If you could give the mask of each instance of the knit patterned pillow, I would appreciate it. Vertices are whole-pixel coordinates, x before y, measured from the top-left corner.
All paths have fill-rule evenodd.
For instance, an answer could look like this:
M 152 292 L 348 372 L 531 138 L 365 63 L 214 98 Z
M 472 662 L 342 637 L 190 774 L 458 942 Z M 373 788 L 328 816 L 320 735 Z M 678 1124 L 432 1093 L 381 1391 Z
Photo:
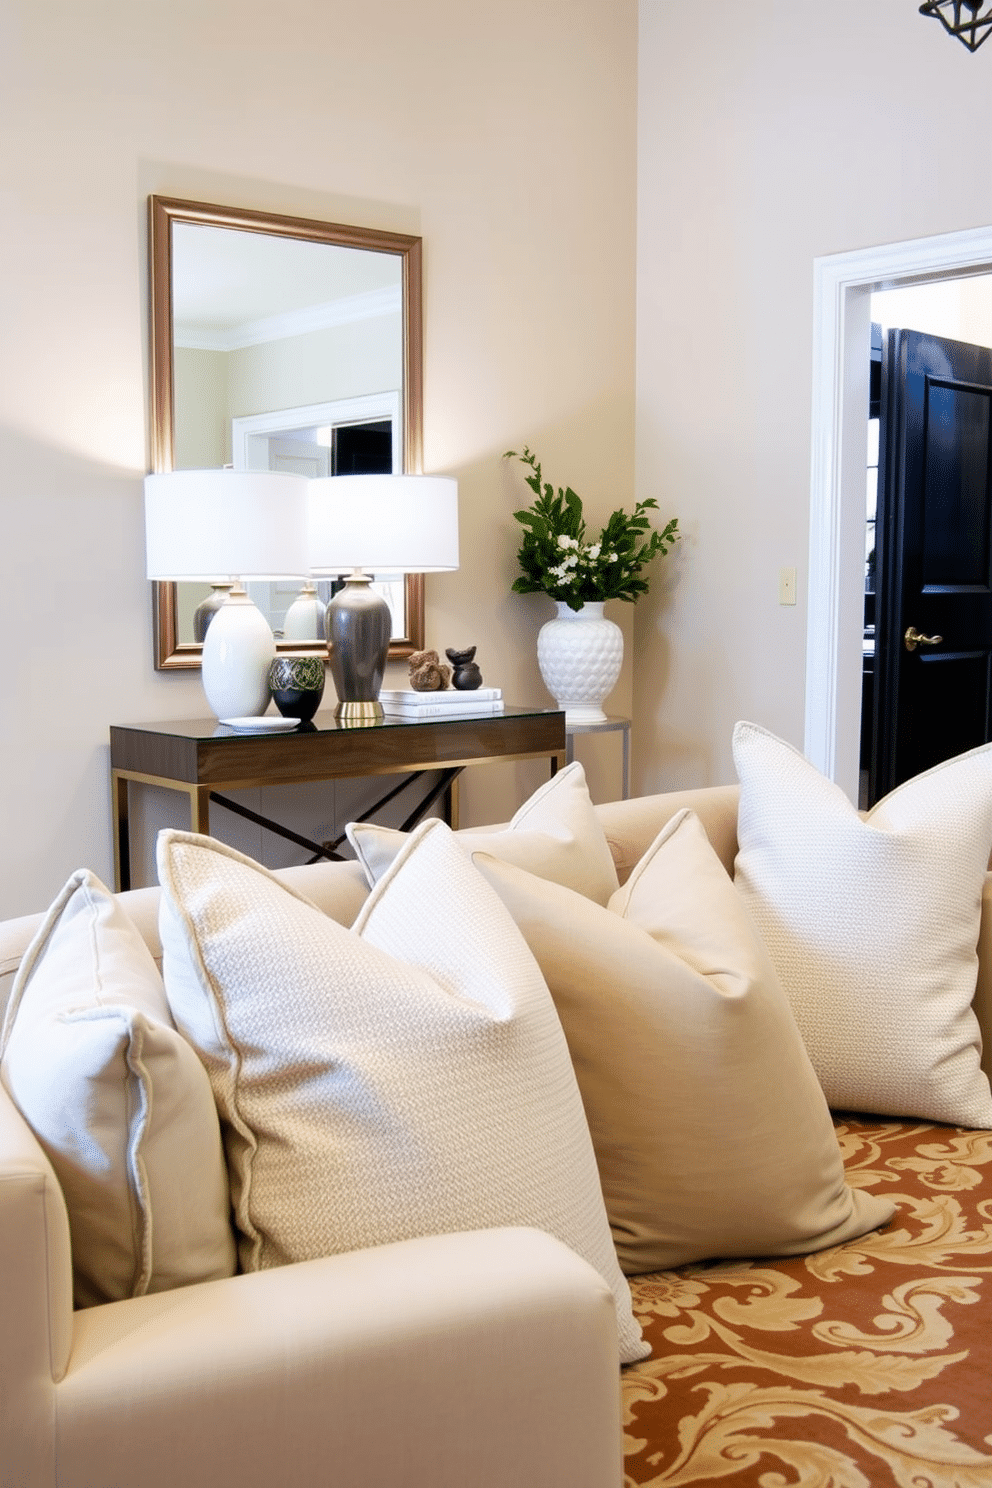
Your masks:
M 645 1352 L 612 1244 L 589 1133 L 561 1027 L 540 972 L 509 915 L 441 822 L 419 826 L 371 894 L 351 931 L 339 926 L 254 862 L 210 839 L 173 831 L 158 837 L 165 986 L 174 1017 L 205 1062 L 224 1122 L 242 1267 L 253 1270 L 428 1234 L 514 1225 L 534 1226 L 554 1234 L 593 1265 L 615 1292 L 621 1360 L 628 1363 Z
M 975 992 L 982 891 L 992 842 L 992 744 L 964 754 L 902 784 L 861 818 L 845 794 L 787 744 L 752 724 L 739 722 L 734 731 L 734 757 L 741 783 L 735 883 L 766 943 L 828 1101 L 833 1108 L 992 1128 L 992 1092 L 980 1065 L 981 1033 L 971 1004 Z

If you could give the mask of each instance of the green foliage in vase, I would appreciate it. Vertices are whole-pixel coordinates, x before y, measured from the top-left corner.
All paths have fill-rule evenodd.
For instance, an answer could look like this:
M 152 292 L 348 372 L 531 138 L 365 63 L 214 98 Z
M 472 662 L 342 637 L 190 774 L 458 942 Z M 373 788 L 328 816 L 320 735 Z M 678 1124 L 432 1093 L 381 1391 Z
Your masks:
M 679 537 L 677 518 L 672 518 L 661 531 L 651 527 L 647 512 L 658 507 L 657 501 L 650 497 L 636 503 L 632 514 L 617 508 L 594 541 L 588 540 L 581 498 L 570 487 L 557 489 L 543 480 L 541 463 L 525 445 L 523 452 L 507 451 L 504 458 L 517 458 L 532 470 L 525 480 L 537 497 L 530 507 L 513 515 L 525 530 L 517 557 L 522 572 L 511 587 L 517 593 L 543 592 L 577 612 L 585 603 L 612 600 L 633 602 L 650 587 L 641 573 L 656 555 L 665 553 Z

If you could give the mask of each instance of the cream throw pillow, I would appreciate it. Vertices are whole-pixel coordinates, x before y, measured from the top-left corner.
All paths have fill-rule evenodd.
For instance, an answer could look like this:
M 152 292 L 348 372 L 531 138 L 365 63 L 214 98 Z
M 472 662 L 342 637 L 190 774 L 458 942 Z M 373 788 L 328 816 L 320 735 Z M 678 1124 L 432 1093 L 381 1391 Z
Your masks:
M 753 724 L 739 722 L 734 731 L 734 757 L 741 783 L 735 883 L 768 947 L 828 1101 L 834 1108 L 992 1128 L 992 1094 L 980 1064 L 981 1036 L 971 1005 L 975 990 L 982 890 L 992 842 L 992 745 L 964 754 L 902 784 L 862 819 L 845 795 L 786 743 Z
M 794 1254 L 834 1245 L 886 1222 L 894 1212 L 891 1202 L 848 1188 L 832 1121 L 784 995 L 765 954 L 696 815 L 682 810 L 663 830 L 606 909 L 486 856 L 473 859 L 507 905 L 543 970 L 562 1021 L 590 1126 L 618 1256 L 627 1274 L 669 1268 L 703 1258 Z
M 466 852 L 485 851 L 505 861 L 512 862 L 541 877 L 562 883 L 603 905 L 618 886 L 618 877 L 608 842 L 590 797 L 582 765 L 573 761 L 540 788 L 520 808 L 505 829 L 479 832 L 473 829 L 456 834 L 456 839 Z M 372 886 L 376 883 L 393 861 L 406 840 L 406 833 L 373 824 L 348 824 L 347 834 Z
M 441 822 L 419 826 L 369 897 L 352 931 L 339 926 L 257 864 L 211 839 L 173 831 L 160 833 L 158 850 L 165 985 L 174 1016 L 207 1066 L 224 1122 L 242 1267 L 253 1270 L 422 1235 L 509 1225 L 533 1226 L 551 1232 L 590 1262 L 611 1286 L 616 1299 L 621 1360 L 628 1362 L 646 1353 L 613 1248 L 587 1125 L 560 1024 L 538 969 L 509 916 Z
M 61 1184 L 69 1211 L 76 1306 L 82 1307 L 234 1274 L 235 1252 L 219 1123 L 210 1086 L 198 1057 L 173 1027 L 160 977 L 145 943 L 111 893 L 87 870 L 71 876 L 26 952 L 13 987 L 2 1034 L 2 1079 L 48 1156 Z

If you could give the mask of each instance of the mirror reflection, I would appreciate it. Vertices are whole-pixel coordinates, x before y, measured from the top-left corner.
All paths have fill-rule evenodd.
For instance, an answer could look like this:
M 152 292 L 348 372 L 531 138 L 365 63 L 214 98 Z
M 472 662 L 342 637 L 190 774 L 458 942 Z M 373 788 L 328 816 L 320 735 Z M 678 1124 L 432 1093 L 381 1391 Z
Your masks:
M 153 411 L 157 428 L 156 468 L 270 468 L 312 476 L 416 470 L 419 428 L 419 240 L 330 225 L 153 198 L 153 344 Z M 284 650 L 322 649 L 323 609 L 338 583 L 253 583 L 247 586 Z M 209 585 L 160 585 L 158 665 L 197 665 L 203 634 L 213 612 Z M 416 578 L 380 573 L 375 583 L 392 610 L 395 655 L 417 649 L 423 590 Z

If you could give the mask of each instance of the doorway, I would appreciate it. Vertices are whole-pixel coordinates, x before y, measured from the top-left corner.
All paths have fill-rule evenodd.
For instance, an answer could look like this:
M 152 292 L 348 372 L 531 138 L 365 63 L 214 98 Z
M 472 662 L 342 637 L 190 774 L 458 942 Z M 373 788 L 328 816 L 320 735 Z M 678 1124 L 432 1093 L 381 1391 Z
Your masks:
M 814 261 L 814 305 L 810 523 L 805 730 L 805 755 L 856 803 L 859 791 L 859 756 L 864 610 L 865 508 L 865 459 L 869 388 L 870 299 L 874 290 L 940 282 L 992 272 L 992 226 L 824 257 Z
M 913 774 L 988 740 L 992 709 L 992 584 L 990 577 L 990 438 L 992 414 L 992 275 L 977 276 L 872 293 L 871 377 L 866 498 L 865 620 L 859 806 L 867 807 Z M 914 622 L 918 640 L 907 641 L 902 633 Z

